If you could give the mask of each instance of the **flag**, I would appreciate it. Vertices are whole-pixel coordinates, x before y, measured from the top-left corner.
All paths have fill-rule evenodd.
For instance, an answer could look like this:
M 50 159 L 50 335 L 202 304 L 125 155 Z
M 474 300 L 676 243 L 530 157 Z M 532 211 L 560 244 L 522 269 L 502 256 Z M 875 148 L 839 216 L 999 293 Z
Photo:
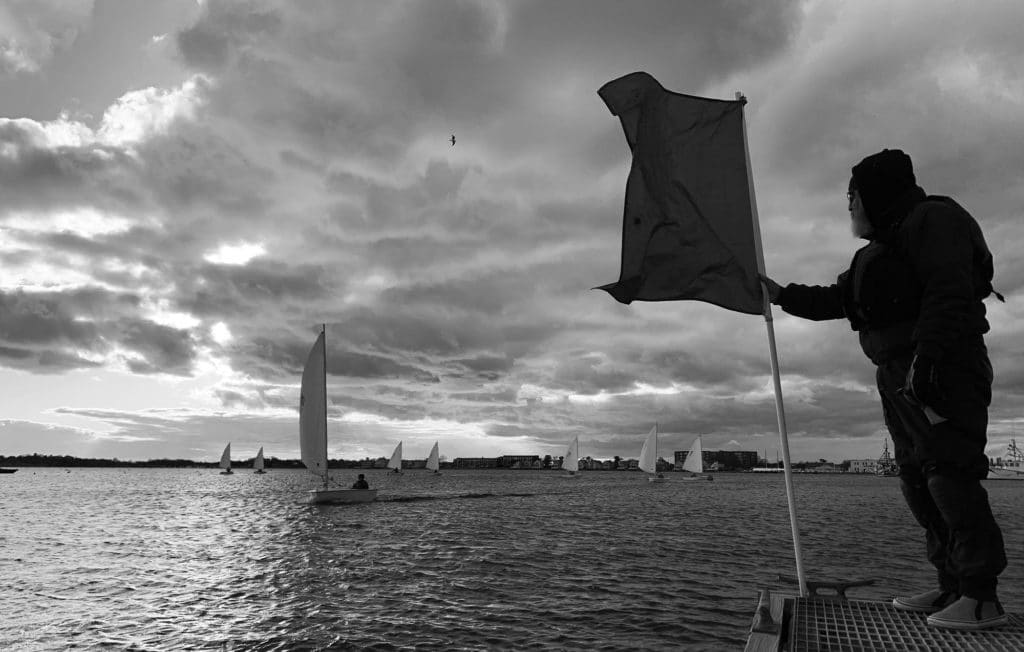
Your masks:
M 617 282 L 599 287 L 621 302 L 644 301 L 699 300 L 748 314 L 763 314 L 762 292 L 757 273 L 756 237 L 749 181 L 742 109 L 745 100 L 725 101 L 667 92 L 649 73 L 635 72 L 605 84 L 598 93 L 613 114 L 619 117 L 634 158 L 626 185 L 620 277 Z

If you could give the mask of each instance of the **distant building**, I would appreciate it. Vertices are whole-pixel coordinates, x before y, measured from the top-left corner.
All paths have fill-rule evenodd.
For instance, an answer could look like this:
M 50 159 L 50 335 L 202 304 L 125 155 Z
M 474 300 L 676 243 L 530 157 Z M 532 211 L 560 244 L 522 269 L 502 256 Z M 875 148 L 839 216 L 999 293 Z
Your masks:
M 726 471 L 733 470 L 748 470 L 756 467 L 758 462 L 758 454 L 754 451 L 720 451 L 702 450 L 702 457 L 703 467 L 709 470 L 713 469 Z M 690 451 L 674 451 L 674 468 L 681 469 Z
M 852 473 L 860 473 L 875 474 L 878 469 L 878 461 L 874 459 L 858 459 L 856 460 L 849 460 L 849 471 Z
M 504 455 L 498 458 L 498 466 L 504 468 L 526 469 L 539 468 L 542 466 L 541 459 L 538 455 Z
M 452 462 L 452 468 L 461 469 L 498 468 L 498 458 L 455 458 Z

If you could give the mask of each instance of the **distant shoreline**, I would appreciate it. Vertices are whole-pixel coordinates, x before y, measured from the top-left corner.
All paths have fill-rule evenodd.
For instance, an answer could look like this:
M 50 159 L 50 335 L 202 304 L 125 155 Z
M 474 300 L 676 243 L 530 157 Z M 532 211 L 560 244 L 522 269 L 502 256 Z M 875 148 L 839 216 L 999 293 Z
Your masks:
M 184 459 L 157 459 L 141 461 L 100 458 L 80 458 L 71 456 L 30 454 L 17 456 L 0 456 L 0 467 L 27 468 L 187 468 L 208 469 L 219 468 L 219 461 L 202 462 Z M 383 458 L 376 459 L 354 460 L 336 459 L 327 461 L 329 469 L 386 470 Z M 265 459 L 265 469 L 306 469 L 301 460 L 270 457 Z M 496 467 L 463 467 L 459 470 L 527 470 L 562 471 L 560 467 L 530 467 L 524 468 L 500 466 Z M 254 458 L 238 460 L 232 460 L 231 466 L 238 469 L 253 468 Z M 403 470 L 417 470 L 425 468 L 425 460 L 407 460 Z M 581 473 L 626 471 L 638 469 L 620 468 L 581 469 Z M 441 462 L 441 468 L 448 470 L 457 468 L 450 462 Z M 717 472 L 749 472 L 753 469 L 741 469 L 718 470 Z M 674 472 L 673 468 L 664 468 L 663 472 Z M 800 465 L 794 465 L 795 471 Z
M 30 468 L 35 467 L 100 468 L 219 468 L 219 461 L 203 462 L 184 459 L 159 459 L 142 461 L 98 458 L 78 458 L 73 456 L 32 454 L 16 456 L 0 456 L 0 467 L 9 467 Z M 302 469 L 306 468 L 300 460 L 281 459 L 274 457 L 265 459 L 265 467 L 285 469 L 289 468 Z M 364 461 L 336 460 L 329 460 L 329 469 L 359 468 L 367 468 Z M 231 461 L 232 468 L 253 468 L 254 458 Z
M 80 458 L 72 456 L 31 454 L 14 456 L 0 456 L 0 467 L 5 468 L 181 468 L 212 469 L 219 468 L 219 461 L 204 462 L 185 459 L 154 459 L 142 461 L 101 458 Z M 356 460 L 335 459 L 328 461 L 328 468 L 339 470 L 386 470 L 384 458 Z M 447 470 L 535 470 L 561 472 L 561 468 L 554 465 L 547 467 L 485 466 L 477 467 L 457 467 L 450 461 L 441 463 L 441 468 Z M 265 459 L 265 469 L 306 469 L 301 460 L 271 457 Z M 752 469 L 739 468 L 707 471 L 717 473 L 782 472 L 781 468 L 756 467 Z M 407 460 L 402 469 L 412 471 L 425 469 L 425 460 Z M 233 469 L 253 469 L 254 458 L 231 461 Z M 627 471 L 637 471 L 637 468 L 613 468 L 581 469 L 581 473 Z M 796 463 L 793 472 L 814 473 L 822 471 L 806 469 L 802 463 Z M 674 468 L 664 468 L 662 472 L 676 472 Z

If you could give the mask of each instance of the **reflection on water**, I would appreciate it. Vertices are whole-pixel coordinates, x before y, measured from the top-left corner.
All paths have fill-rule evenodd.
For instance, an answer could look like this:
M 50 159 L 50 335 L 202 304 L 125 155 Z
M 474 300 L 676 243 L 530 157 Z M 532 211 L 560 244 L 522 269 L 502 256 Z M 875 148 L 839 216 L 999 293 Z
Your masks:
M 302 470 L 220 476 L 215 469 L 26 469 L 0 479 L 0 570 L 5 580 L 0 649 L 64 649 L 70 646 L 149 650 L 210 649 L 266 650 L 374 648 L 381 649 L 520 648 L 589 650 L 741 648 L 761 585 L 775 585 L 777 573 L 795 574 L 783 479 L 777 476 L 719 474 L 714 483 L 648 483 L 638 473 L 592 472 L 575 481 L 539 471 L 449 471 L 439 476 L 413 470 L 400 475 L 368 472 L 368 480 L 381 491 L 377 503 L 319 507 L 303 502 L 316 480 Z M 853 591 L 859 597 L 885 598 L 905 587 L 928 589 L 934 576 L 923 556 L 923 539 L 902 502 L 895 477 L 797 476 L 796 485 L 806 571 L 811 578 L 876 578 L 878 585 Z M 987 483 L 1012 561 L 1000 581 L 1003 600 L 1015 613 L 1024 609 L 1024 570 L 1017 555 L 1024 537 L 1024 518 L 1019 509 L 1024 483 Z M 353 472 L 336 474 L 343 484 Z

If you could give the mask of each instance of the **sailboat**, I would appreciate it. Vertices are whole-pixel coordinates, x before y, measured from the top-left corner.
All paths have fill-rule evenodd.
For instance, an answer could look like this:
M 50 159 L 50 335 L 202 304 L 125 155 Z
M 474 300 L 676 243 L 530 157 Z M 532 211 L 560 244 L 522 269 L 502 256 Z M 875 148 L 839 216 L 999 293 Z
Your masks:
M 402 442 L 400 441 L 394 450 L 387 464 L 387 468 L 391 469 L 395 473 L 402 473 Z
M 876 475 L 883 476 L 898 476 L 898 466 L 888 451 L 887 440 L 884 440 L 884 448 L 882 456 L 878 460 L 876 466 Z
M 264 467 L 265 465 L 263 453 L 263 447 L 261 447 L 258 452 L 253 465 L 255 470 L 254 473 L 259 474 L 264 474 L 265 472 Z
M 226 470 L 221 471 L 220 474 L 225 475 L 233 474 L 231 468 L 230 443 L 229 441 L 223 452 L 219 463 L 219 467 Z
M 638 466 L 643 471 L 649 474 L 647 478 L 649 482 L 665 482 L 665 478 L 662 474 L 657 472 L 657 445 L 658 427 L 656 423 L 647 436 L 642 447 Z
M 1016 444 L 1015 439 L 1011 438 L 1005 457 L 999 459 L 997 464 L 991 465 L 987 475 L 987 479 L 1000 479 L 1024 481 L 1024 453 Z
M 689 473 L 683 476 L 682 480 L 703 480 L 712 481 L 714 477 L 703 473 L 703 459 L 701 438 L 699 435 L 693 442 L 683 464 L 682 470 Z
M 303 372 L 299 405 L 300 419 L 299 425 L 301 460 L 308 469 L 323 480 L 323 487 L 310 491 L 310 503 L 361 503 L 374 501 L 378 491 L 374 489 L 356 489 L 328 488 L 330 483 L 328 464 L 327 435 L 326 354 L 325 336 L 326 331 L 325 325 L 309 353 Z
M 438 443 L 435 442 L 430 452 L 426 462 L 426 468 L 435 474 L 439 474 L 439 458 Z
M 567 452 L 563 458 L 562 469 L 567 472 L 565 477 L 579 477 L 578 473 L 579 469 L 579 444 L 577 435 L 569 444 Z

